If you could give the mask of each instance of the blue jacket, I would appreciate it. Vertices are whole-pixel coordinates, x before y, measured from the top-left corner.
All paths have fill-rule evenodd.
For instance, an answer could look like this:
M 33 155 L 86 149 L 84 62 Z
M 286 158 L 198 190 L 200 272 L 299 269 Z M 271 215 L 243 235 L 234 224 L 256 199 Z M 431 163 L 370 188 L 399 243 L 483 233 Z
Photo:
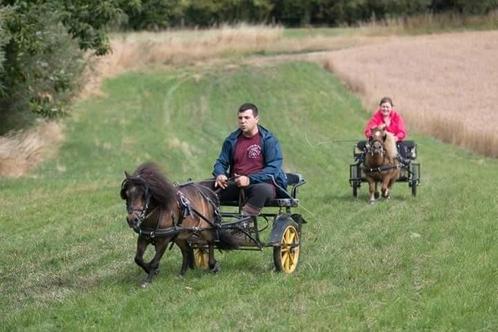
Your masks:
M 283 158 L 279 142 L 275 136 L 268 130 L 263 127 L 258 125 L 258 130 L 262 140 L 262 145 L 264 168 L 258 172 L 249 175 L 250 183 L 259 183 L 264 182 L 269 183 L 273 183 L 273 178 L 278 185 L 284 189 L 287 187 L 287 178 L 282 169 Z M 235 150 L 235 146 L 238 138 L 241 133 L 241 129 L 237 129 L 228 136 L 224 142 L 219 156 L 214 165 L 213 175 L 216 177 L 221 174 L 230 175 L 232 164 L 233 166 L 233 155 Z

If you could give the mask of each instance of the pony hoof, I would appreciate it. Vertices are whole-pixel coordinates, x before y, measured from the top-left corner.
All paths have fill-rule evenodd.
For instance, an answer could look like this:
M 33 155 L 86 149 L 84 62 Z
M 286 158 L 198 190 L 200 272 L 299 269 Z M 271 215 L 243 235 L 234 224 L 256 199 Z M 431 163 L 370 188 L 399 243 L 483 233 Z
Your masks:
M 380 193 L 379 192 L 375 192 L 374 195 L 375 199 L 378 199 L 380 197 Z
M 140 285 L 141 288 L 143 289 L 148 288 L 148 287 L 150 284 L 151 283 L 147 281 L 143 281 Z
M 370 199 L 368 203 L 372 205 L 373 203 L 374 205 L 376 201 L 374 200 L 376 199 L 371 199 L 371 201 Z
M 219 272 L 221 270 L 220 266 L 218 262 L 216 262 L 212 268 L 211 267 L 210 272 L 215 273 Z

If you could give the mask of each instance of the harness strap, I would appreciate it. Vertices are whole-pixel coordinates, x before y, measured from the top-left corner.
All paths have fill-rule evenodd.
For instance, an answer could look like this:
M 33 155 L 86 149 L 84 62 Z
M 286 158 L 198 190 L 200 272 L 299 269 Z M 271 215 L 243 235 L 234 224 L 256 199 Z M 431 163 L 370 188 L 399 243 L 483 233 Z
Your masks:
M 216 228 L 220 228 L 219 223 L 214 223 L 203 215 L 203 214 L 193 207 L 187 197 L 180 191 L 178 191 L 178 195 L 180 199 L 179 202 L 180 209 L 182 212 L 182 220 L 186 217 L 196 214 L 200 218 L 208 223 L 211 227 Z M 200 190 L 199 192 L 208 203 L 213 207 L 214 213 L 216 217 L 216 220 L 221 220 L 217 218 L 221 216 L 218 207 L 215 203 Z M 180 221 L 179 225 L 182 223 Z M 192 183 L 192 185 L 196 185 Z M 185 184 L 188 185 L 190 184 Z
M 181 221 L 185 218 L 193 214 L 192 212 L 192 208 L 190 202 L 186 196 L 180 191 L 177 192 L 178 199 L 178 203 L 181 213 L 181 217 L 179 221 L 179 224 L 181 224 Z
M 387 171 L 393 169 L 401 168 L 401 166 L 399 165 L 394 165 L 386 166 L 388 165 L 384 165 L 376 168 L 368 168 L 364 166 L 362 168 L 365 172 L 370 173 L 379 172 L 379 173 Z
M 159 228 L 157 229 L 145 229 L 141 228 L 135 229 L 134 227 L 134 231 L 140 236 L 143 236 L 151 238 L 151 239 L 156 238 L 172 236 L 174 236 L 180 233 L 181 229 L 175 226 L 170 228 L 164 229 Z
M 189 227 L 190 228 L 182 227 L 178 227 L 174 226 L 169 228 L 163 229 L 145 229 L 139 228 L 134 230 L 139 236 L 143 236 L 148 237 L 152 239 L 156 238 L 172 236 L 175 236 L 182 232 L 187 232 L 198 233 L 204 231 L 209 230 L 209 228 Z

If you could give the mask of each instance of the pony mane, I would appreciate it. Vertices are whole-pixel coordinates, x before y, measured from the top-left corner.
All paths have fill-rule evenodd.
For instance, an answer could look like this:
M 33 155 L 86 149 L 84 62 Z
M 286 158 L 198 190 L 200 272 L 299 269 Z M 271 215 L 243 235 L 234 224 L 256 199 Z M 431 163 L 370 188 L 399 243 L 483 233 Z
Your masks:
M 143 164 L 139 166 L 132 175 L 132 178 L 139 179 L 145 183 L 152 197 L 160 207 L 165 208 L 169 208 L 176 200 L 176 190 L 175 186 L 168 181 L 165 175 L 162 174 L 158 166 L 155 163 L 149 162 Z
M 393 163 L 396 158 L 398 153 L 397 152 L 395 136 L 391 133 L 389 132 L 385 132 L 386 137 L 385 138 L 384 142 L 384 146 L 386 153 L 386 155 Z

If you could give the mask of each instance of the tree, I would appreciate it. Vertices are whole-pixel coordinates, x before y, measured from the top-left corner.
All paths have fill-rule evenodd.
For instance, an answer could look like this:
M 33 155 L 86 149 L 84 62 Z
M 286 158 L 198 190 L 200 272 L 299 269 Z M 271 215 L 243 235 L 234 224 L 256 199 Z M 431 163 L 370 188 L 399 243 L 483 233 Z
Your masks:
M 106 25 L 116 19 L 121 11 L 114 0 L 89 1 L 77 0 L 37 0 L 29 1 L 11 0 L 0 2 L 0 119 L 2 123 L 1 132 L 14 127 L 26 125 L 24 119 L 31 121 L 33 112 L 46 117 L 52 117 L 64 114 L 66 106 L 76 87 L 84 65 L 82 51 L 91 50 L 99 56 L 109 51 L 109 44 L 105 29 Z

